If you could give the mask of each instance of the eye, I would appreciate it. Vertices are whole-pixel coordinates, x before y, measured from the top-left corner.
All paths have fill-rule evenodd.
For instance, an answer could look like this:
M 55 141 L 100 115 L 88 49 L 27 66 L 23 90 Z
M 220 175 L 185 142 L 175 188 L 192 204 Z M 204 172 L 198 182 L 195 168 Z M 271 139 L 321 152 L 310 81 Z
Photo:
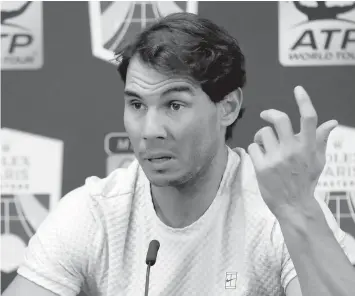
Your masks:
M 136 109 L 140 109 L 140 108 L 142 104 L 140 103 L 133 103 L 134 108 Z
M 132 101 L 130 104 L 133 108 L 133 109 L 137 110 L 141 110 L 142 109 L 141 106 L 142 108 L 142 103 L 136 101 Z
M 170 103 L 170 106 L 173 111 L 178 111 L 184 106 L 180 104 L 175 102 L 171 102 L 173 103 Z

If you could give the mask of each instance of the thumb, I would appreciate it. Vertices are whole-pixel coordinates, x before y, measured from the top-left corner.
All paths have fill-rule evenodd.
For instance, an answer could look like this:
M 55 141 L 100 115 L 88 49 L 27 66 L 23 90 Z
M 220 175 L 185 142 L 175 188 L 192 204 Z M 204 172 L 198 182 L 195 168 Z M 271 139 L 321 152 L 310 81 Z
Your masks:
M 336 127 L 337 127 L 338 123 L 336 120 L 331 120 L 322 124 L 318 127 L 316 132 L 317 146 L 320 148 L 326 148 L 329 136 L 332 130 Z

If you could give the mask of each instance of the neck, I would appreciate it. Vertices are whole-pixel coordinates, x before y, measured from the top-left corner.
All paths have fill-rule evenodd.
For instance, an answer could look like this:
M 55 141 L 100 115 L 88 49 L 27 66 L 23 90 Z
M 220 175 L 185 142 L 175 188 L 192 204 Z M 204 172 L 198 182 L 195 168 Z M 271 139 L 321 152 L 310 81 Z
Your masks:
M 157 187 L 151 184 L 152 197 L 156 212 L 159 218 L 170 227 L 179 228 L 185 227 L 193 223 L 202 216 L 212 203 L 216 195 L 226 167 L 228 158 L 228 149 L 226 145 L 223 145 L 219 150 L 208 167 L 198 176 L 183 185 L 179 187 Z

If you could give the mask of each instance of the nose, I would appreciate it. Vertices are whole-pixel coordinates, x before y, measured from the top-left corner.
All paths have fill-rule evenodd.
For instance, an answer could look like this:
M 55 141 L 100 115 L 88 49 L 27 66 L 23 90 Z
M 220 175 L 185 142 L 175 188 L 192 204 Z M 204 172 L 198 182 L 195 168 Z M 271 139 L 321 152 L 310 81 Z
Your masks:
M 148 110 L 145 116 L 145 119 L 143 123 L 142 132 L 144 140 L 161 139 L 165 139 L 166 137 L 166 131 L 164 127 L 164 124 L 163 119 L 160 115 L 157 110 L 152 108 L 153 109 Z

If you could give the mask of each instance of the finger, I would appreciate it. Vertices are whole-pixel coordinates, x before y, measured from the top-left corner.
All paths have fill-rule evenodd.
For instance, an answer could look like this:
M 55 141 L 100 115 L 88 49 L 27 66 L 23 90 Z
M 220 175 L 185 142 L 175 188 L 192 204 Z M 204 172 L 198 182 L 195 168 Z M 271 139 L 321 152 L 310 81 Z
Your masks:
M 294 134 L 291 122 L 287 114 L 278 110 L 272 109 L 269 110 L 263 111 L 260 115 L 261 118 L 266 121 L 273 124 L 278 136 L 279 140 L 282 141 L 287 141 L 294 138 Z
M 260 169 L 262 167 L 263 159 L 264 161 L 264 156 L 258 144 L 257 143 L 253 143 L 248 146 L 248 153 L 250 156 L 254 166 L 256 169 Z
M 316 111 L 313 105 L 309 96 L 302 86 L 297 86 L 294 90 L 295 98 L 299 108 L 301 119 L 300 125 L 301 129 L 300 133 L 302 138 L 307 142 L 311 142 L 315 140 L 316 134 L 317 122 L 318 120 Z
M 257 145 L 258 143 L 258 145 L 260 149 L 263 154 L 267 152 L 266 151 L 261 139 L 262 138 L 258 136 L 258 138 L 254 137 L 254 141 Z
M 320 125 L 317 129 L 316 134 L 317 148 L 321 149 L 321 150 L 326 148 L 327 143 L 331 132 L 336 126 L 337 128 L 338 122 L 335 120 L 330 120 Z
M 274 133 L 274 132 L 270 126 L 266 126 L 261 129 L 256 133 L 254 138 L 254 142 L 259 143 L 261 143 L 266 152 L 276 151 L 274 150 L 278 147 L 279 143 Z

